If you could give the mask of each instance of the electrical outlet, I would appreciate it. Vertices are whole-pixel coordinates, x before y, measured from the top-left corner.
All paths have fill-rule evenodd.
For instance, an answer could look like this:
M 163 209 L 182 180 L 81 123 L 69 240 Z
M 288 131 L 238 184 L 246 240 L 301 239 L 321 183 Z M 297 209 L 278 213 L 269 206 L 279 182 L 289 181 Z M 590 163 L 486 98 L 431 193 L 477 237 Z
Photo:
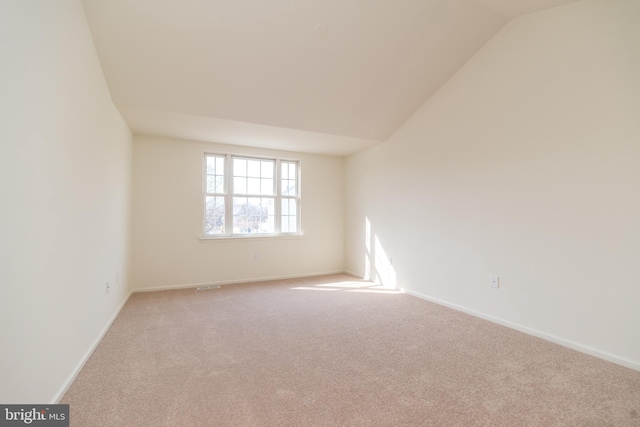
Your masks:
M 107 281 L 106 284 L 106 294 L 108 294 L 109 293 L 110 285 L 109 281 Z
M 256 261 L 260 261 L 261 256 L 260 255 L 259 253 L 255 253 L 254 256 L 254 260 Z
M 490 278 L 490 286 L 493 288 L 499 288 L 499 276 L 495 275 L 491 275 Z

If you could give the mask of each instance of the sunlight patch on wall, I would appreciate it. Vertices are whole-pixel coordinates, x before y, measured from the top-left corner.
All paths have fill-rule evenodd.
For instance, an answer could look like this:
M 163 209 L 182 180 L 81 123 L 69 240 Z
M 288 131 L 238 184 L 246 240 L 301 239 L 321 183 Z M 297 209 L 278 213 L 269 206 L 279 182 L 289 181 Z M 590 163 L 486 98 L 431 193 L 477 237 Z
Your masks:
M 387 289 L 397 289 L 397 283 L 396 272 L 392 264 L 392 260 L 385 250 L 379 237 L 372 228 L 372 224 L 368 217 L 365 217 L 365 236 L 364 271 L 363 278 L 381 284 Z
M 371 260 L 370 262 L 371 256 L 371 225 L 369 219 L 365 216 L 365 255 L 364 270 L 364 274 L 363 278 L 366 280 L 371 280 Z
M 377 235 L 374 236 L 375 242 L 375 261 L 376 281 L 388 288 L 395 289 L 396 287 L 396 274 L 395 270 L 391 264 L 391 260 L 385 251 Z

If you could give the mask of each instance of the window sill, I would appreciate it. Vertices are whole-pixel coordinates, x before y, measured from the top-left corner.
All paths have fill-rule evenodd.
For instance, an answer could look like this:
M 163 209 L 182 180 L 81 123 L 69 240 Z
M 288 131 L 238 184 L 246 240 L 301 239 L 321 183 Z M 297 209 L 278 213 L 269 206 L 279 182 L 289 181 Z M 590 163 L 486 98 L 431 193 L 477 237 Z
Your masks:
M 209 237 L 199 237 L 200 242 L 223 241 L 232 241 L 255 240 L 295 240 L 302 239 L 305 235 L 299 234 L 297 235 L 270 235 L 258 236 L 254 235 L 248 236 L 231 236 Z

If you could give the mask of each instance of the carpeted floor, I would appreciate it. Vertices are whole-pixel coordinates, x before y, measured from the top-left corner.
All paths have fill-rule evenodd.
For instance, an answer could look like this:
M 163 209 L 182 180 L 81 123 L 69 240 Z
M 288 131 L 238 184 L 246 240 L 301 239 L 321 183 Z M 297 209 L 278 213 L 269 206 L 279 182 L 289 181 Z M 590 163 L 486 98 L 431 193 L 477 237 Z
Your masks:
M 227 286 L 208 291 L 182 290 L 134 294 L 61 402 L 70 404 L 71 426 L 532 426 L 640 426 L 640 373 L 396 291 L 384 290 L 346 275 L 329 276 Z

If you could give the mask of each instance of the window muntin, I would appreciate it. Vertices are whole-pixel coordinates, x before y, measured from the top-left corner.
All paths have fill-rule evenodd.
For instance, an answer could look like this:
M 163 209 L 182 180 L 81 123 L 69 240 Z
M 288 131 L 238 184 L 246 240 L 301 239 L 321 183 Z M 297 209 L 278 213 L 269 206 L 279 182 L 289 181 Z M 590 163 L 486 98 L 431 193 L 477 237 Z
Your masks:
M 300 225 L 299 162 L 290 160 L 271 159 L 215 154 L 205 154 L 204 237 L 229 237 L 277 235 L 295 235 L 300 233 Z

